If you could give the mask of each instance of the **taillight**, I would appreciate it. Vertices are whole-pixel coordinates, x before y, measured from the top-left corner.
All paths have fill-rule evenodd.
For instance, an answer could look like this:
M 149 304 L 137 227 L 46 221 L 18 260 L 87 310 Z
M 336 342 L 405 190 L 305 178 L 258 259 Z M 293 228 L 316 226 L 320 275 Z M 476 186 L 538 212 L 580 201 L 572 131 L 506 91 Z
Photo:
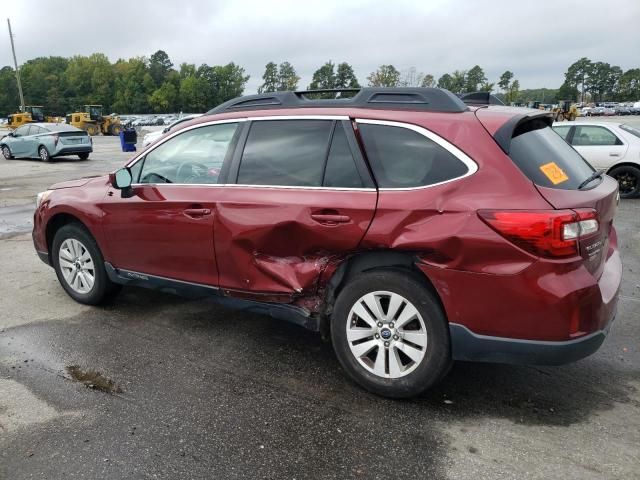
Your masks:
M 54 141 L 54 145 L 57 146 L 59 141 L 59 137 L 56 133 L 54 136 L 53 134 Z
M 505 238 L 526 251 L 540 256 L 557 258 L 573 256 L 579 254 L 578 240 L 598 232 L 599 226 L 596 211 L 588 209 L 578 210 L 536 210 L 530 211 L 508 210 L 503 211 L 489 210 L 478 210 L 479 217 L 493 229 Z

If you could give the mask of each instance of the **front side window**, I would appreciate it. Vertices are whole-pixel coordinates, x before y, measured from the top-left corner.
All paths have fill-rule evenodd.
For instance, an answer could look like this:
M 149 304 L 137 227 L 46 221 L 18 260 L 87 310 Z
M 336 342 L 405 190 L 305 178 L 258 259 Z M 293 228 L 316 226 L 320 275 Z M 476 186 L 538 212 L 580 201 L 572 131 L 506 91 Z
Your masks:
M 429 138 L 411 129 L 395 126 L 361 123 L 357 124 L 364 143 L 365 150 L 375 177 L 380 188 L 409 188 L 432 185 L 463 176 L 469 172 L 467 165 L 454 155 Z
M 15 130 L 15 135 L 20 137 L 21 136 L 27 136 L 29 131 L 30 126 L 28 125 L 23 125 Z
M 325 160 L 333 122 L 329 120 L 262 120 L 264 121 L 253 121 L 243 152 L 239 169 L 237 183 L 246 185 L 318 187 L 322 185 Z
M 216 184 L 233 138 L 237 129 L 238 123 L 226 123 L 195 128 L 175 136 L 160 145 L 148 153 L 145 158 L 139 176 L 139 183 Z M 136 164 L 132 167 L 132 172 L 136 172 Z
M 597 126 L 576 126 L 572 141 L 572 145 L 577 146 L 604 146 L 621 145 L 622 143 L 616 136 L 615 134 L 605 127 Z

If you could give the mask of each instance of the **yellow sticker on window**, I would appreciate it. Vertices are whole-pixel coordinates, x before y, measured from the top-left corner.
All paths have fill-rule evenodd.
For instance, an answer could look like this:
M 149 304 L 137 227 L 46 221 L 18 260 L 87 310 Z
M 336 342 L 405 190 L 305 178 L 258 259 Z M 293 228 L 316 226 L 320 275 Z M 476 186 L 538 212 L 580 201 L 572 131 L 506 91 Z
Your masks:
M 549 162 L 539 167 L 540 169 L 553 184 L 556 185 L 565 181 L 569 180 L 569 178 L 561 168 L 554 162 Z

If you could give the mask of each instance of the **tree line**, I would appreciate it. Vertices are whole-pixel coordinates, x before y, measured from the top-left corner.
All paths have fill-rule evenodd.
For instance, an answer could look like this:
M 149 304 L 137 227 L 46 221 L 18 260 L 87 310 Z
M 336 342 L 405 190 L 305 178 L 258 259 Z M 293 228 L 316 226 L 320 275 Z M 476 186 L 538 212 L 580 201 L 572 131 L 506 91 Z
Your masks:
M 225 101 L 243 94 L 249 77 L 241 66 L 234 63 L 213 66 L 182 63 L 176 68 L 164 50 L 159 50 L 149 57 L 136 57 L 111 63 L 104 54 L 96 53 L 89 56 L 57 57 L 41 57 L 27 61 L 20 69 L 26 104 L 31 105 L 44 105 L 47 113 L 61 115 L 78 109 L 87 104 L 103 104 L 105 112 L 136 113 L 203 112 Z M 458 94 L 475 91 L 493 91 L 507 103 L 516 102 L 540 101 L 544 103 L 556 103 L 560 100 L 583 101 L 636 101 L 640 99 L 640 68 L 623 71 L 620 67 L 582 57 L 567 68 L 563 85 L 558 89 L 520 89 L 520 82 L 509 69 L 494 81 L 489 81 L 482 67 L 477 65 L 465 70 L 456 70 L 436 78 L 432 74 L 419 71 L 415 66 L 401 71 L 391 64 L 381 65 L 366 77 L 366 85 L 380 87 L 410 87 L 415 86 L 444 88 Z M 307 90 L 328 89 L 359 89 L 361 84 L 350 63 L 327 61 L 314 72 Z M 279 64 L 272 62 L 266 64 L 259 93 L 300 89 L 300 77 L 291 63 L 285 61 Z M 15 111 L 19 103 L 14 69 L 8 66 L 0 69 L 0 115 L 5 116 Z

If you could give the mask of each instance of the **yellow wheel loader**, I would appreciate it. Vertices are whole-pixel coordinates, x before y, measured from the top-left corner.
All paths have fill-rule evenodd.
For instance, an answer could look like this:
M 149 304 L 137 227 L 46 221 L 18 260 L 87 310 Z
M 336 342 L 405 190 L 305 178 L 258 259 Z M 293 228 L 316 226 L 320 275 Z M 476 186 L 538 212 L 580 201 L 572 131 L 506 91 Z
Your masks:
M 92 136 L 100 134 L 118 136 L 122 130 L 122 126 L 119 117 L 114 115 L 102 115 L 102 105 L 85 105 L 85 112 L 75 112 L 67 115 L 66 119 L 68 124 L 72 125 L 85 131 Z
M 43 112 L 43 106 L 25 106 L 24 112 L 19 112 L 9 115 L 8 120 L 8 128 L 15 129 L 27 123 L 40 122 L 46 121 Z

